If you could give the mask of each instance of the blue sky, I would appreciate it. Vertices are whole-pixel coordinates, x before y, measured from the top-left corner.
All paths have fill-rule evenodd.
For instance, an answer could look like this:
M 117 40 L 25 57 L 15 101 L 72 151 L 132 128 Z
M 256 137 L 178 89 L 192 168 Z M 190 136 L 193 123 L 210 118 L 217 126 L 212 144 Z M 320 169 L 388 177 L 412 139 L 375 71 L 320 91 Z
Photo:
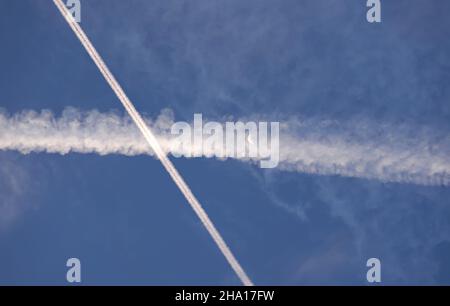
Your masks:
M 82 26 L 138 109 L 144 114 L 155 118 L 163 108 L 171 108 L 178 120 L 192 120 L 195 111 L 210 117 L 233 116 L 237 118 L 259 114 L 273 118 L 291 116 L 348 122 L 355 119 L 394 125 L 404 124 L 446 134 L 450 131 L 450 21 L 446 16 L 450 8 L 449 1 L 382 1 L 382 24 L 367 24 L 365 1 L 311 0 L 152 1 L 82 0 Z M 270 169 L 264 170 L 238 161 L 206 159 L 172 159 L 252 279 L 259 285 L 335 284 L 366 284 L 366 260 L 374 256 L 382 260 L 382 284 L 450 284 L 450 187 L 424 186 L 336 176 L 323 176 Z M 73 256 L 81 259 L 83 284 L 218 285 L 234 285 L 240 283 L 183 197 L 157 160 L 147 156 L 127 157 L 117 155 L 73 154 L 65 155 L 0 151 L 0 284 L 66 284 L 66 260 Z M 49 109 L 59 115 L 66 106 L 89 110 L 124 112 L 121 105 L 51 1 L 37 0 L 0 0 L 0 107 L 8 112 Z

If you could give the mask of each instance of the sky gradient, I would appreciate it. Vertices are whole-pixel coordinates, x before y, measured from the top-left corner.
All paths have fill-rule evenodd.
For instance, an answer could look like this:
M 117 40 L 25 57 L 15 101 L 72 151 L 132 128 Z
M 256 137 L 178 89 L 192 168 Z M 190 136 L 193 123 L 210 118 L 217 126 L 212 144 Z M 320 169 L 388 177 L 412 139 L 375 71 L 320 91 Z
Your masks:
M 450 126 L 450 20 L 446 17 L 450 4 L 447 0 L 383 1 L 382 24 L 367 24 L 365 1 L 311 0 L 151 1 L 82 1 L 81 25 L 140 112 L 155 119 L 165 107 L 173 110 L 176 119 L 191 121 L 195 112 L 210 118 L 263 116 L 275 121 L 290 117 L 316 121 L 328 120 L 350 125 L 353 121 L 370 122 L 372 126 L 409 127 L 404 137 L 414 139 L 423 128 L 448 141 Z M 265 285 L 336 284 L 366 284 L 367 258 L 378 257 L 382 265 L 382 284 L 450 284 L 450 187 L 392 183 L 333 175 L 319 175 L 272 169 L 263 169 L 236 160 L 218 161 L 214 159 L 173 159 L 174 163 L 194 192 L 255 284 Z M 239 281 L 159 162 L 151 157 L 70 153 L 66 155 L 0 151 L 0 284 L 66 284 L 66 260 L 71 257 L 80 258 L 82 266 L 82 284 L 215 285 L 238 285 Z M 51 1 L 40 0 L 0 1 L 0 109 L 11 114 L 27 110 L 49 109 L 58 116 L 67 107 L 125 115 L 121 105 Z

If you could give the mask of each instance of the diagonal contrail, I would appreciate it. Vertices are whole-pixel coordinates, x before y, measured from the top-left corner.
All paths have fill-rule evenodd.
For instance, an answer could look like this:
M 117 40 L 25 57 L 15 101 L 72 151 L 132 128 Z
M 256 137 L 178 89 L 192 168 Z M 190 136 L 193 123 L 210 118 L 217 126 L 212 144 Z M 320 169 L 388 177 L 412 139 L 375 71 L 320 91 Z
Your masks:
M 137 126 L 156 155 L 170 175 L 208 231 L 228 262 L 231 266 L 244 285 L 248 286 L 252 286 L 253 284 L 237 260 L 208 216 L 190 189 L 162 149 L 154 135 L 135 108 L 98 53 L 82 29 L 73 17 L 61 0 L 53 0 L 55 4 L 86 50 L 106 80 Z

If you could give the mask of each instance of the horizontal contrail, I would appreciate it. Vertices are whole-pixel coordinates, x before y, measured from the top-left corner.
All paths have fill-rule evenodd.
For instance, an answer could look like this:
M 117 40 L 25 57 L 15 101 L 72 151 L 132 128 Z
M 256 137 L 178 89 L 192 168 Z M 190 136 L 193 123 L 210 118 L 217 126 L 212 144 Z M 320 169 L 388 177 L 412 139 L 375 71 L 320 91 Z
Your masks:
M 336 122 L 290 119 L 281 124 L 279 149 L 280 159 L 279 169 L 305 173 L 373 179 L 389 182 L 410 183 L 423 185 L 450 186 L 450 140 L 447 133 L 409 127 L 379 126 L 372 122 L 352 122 L 345 125 Z M 131 156 L 144 154 L 155 155 L 130 118 L 113 112 L 103 113 L 96 111 L 81 112 L 73 108 L 67 108 L 58 118 L 51 111 L 25 111 L 12 115 L 0 111 L 0 150 L 14 150 L 22 153 L 39 152 L 66 154 L 72 152 L 105 154 L 119 154 Z M 178 145 L 178 138 L 170 134 L 170 128 L 175 121 L 170 110 L 164 110 L 156 120 L 145 119 L 147 125 L 151 127 L 162 151 L 166 154 L 173 153 L 179 155 L 192 156 L 196 148 Z M 205 146 L 203 156 L 208 157 L 215 156 L 215 152 Z M 258 159 L 240 158 L 255 163 Z M 233 159 L 237 156 L 227 156 Z
M 82 29 L 69 12 L 61 0 L 54 0 L 55 4 L 86 50 L 128 113 L 129 114 L 149 145 L 164 167 L 185 197 L 188 202 L 196 213 L 232 268 L 245 286 L 249 286 L 254 285 L 235 257 L 194 195 L 183 179 L 160 146 L 159 142 L 135 108 L 98 53 Z

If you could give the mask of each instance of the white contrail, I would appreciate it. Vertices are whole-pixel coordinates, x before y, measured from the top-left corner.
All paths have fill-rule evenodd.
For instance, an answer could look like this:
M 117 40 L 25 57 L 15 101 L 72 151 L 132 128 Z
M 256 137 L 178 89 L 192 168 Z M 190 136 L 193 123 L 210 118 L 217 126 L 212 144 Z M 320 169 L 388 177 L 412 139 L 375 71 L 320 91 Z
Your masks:
M 206 228 L 221 251 L 233 269 L 244 285 L 249 286 L 254 285 L 235 257 L 194 195 L 183 179 L 160 146 L 157 140 L 131 102 L 108 68 L 82 29 L 67 9 L 61 0 L 54 0 L 55 4 L 97 66 L 100 71 L 111 87 L 143 135 L 155 154 L 161 162 L 189 203 Z
M 277 168 L 283 170 L 322 175 L 337 175 L 349 177 L 373 179 L 382 181 L 435 186 L 450 186 L 450 138 L 445 130 L 441 131 L 424 127 L 417 127 L 381 124 L 367 120 L 342 123 L 315 119 L 303 120 L 296 119 L 285 120 L 281 125 L 279 147 L 279 164 Z M 64 154 L 72 152 L 80 153 L 117 154 L 132 156 L 143 154 L 155 155 L 131 119 L 113 112 L 101 113 L 95 110 L 82 112 L 74 108 L 66 108 L 58 118 L 49 110 L 39 111 L 23 111 L 10 115 L 0 110 L 0 150 L 14 150 L 26 154 L 32 152 L 42 152 Z M 164 110 L 155 120 L 144 118 L 164 152 L 177 155 L 194 156 L 195 145 L 181 145 L 179 138 L 171 134 L 170 130 L 174 123 L 173 113 L 169 110 Z M 204 157 L 217 157 L 215 148 L 204 146 L 202 152 Z M 243 154 L 224 157 L 257 163 L 259 158 L 247 158 Z M 256 143 L 249 144 L 254 146 L 259 150 Z M 208 136 L 204 135 L 203 145 Z

